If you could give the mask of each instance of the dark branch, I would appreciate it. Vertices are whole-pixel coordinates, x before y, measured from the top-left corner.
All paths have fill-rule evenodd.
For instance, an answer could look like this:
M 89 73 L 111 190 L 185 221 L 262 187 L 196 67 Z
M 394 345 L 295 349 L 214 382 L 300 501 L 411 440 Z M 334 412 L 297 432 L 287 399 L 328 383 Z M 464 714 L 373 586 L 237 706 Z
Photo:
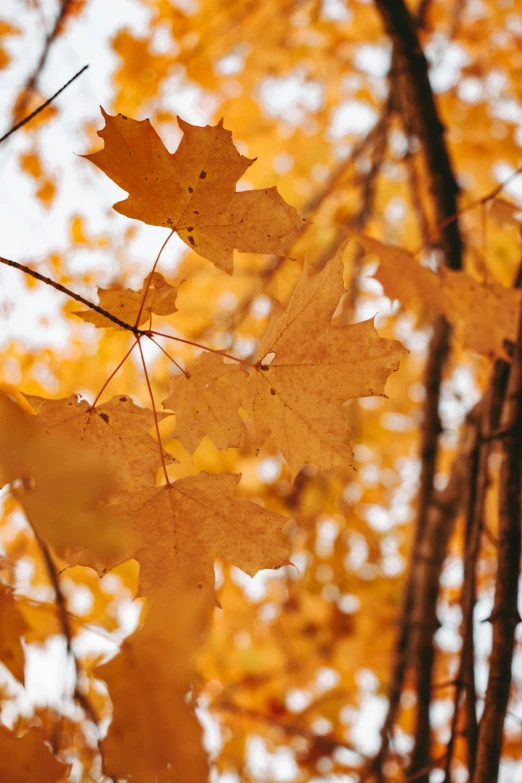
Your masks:
M 51 31 L 46 38 L 44 47 L 37 64 L 34 70 L 24 86 L 17 108 L 18 112 L 24 113 L 32 91 L 36 87 L 41 73 L 45 66 L 50 51 L 55 40 L 59 34 L 61 26 L 67 14 L 71 0 L 62 0 L 60 8 Z
M 427 62 L 420 45 L 416 30 L 416 24 L 403 0 L 376 0 L 376 6 L 380 14 L 387 32 L 392 41 L 397 59 L 397 64 L 407 88 L 406 99 L 413 126 L 421 144 L 431 180 L 431 188 L 438 225 L 457 214 L 457 198 L 459 190 L 444 139 L 444 127 L 440 119 L 430 83 Z M 460 269 L 462 265 L 462 241 L 457 219 L 446 225 L 442 232 L 446 265 L 453 269 Z
M 391 731 L 397 715 L 405 673 L 411 662 L 415 666 L 418 709 L 414 751 L 409 772 L 423 781 L 428 780 L 429 772 L 422 772 L 430 763 L 430 733 L 429 710 L 432 682 L 434 627 L 426 627 L 422 633 L 412 631 L 411 622 L 420 605 L 426 617 L 434 621 L 439 585 L 434 583 L 437 569 L 420 556 L 426 552 L 436 555 L 437 568 L 443 561 L 452 525 L 452 514 L 440 514 L 436 508 L 433 482 L 438 454 L 438 437 L 441 430 L 438 412 L 442 374 L 450 349 L 450 327 L 441 316 L 436 320 L 425 373 L 426 396 L 420 450 L 422 469 L 420 487 L 417 503 L 416 527 L 410 565 L 401 612 L 401 621 L 389 694 L 389 708 L 381 735 L 381 747 L 372 764 L 372 771 L 382 776 L 380 770 L 388 750 Z M 403 0 L 374 0 L 393 45 L 392 66 L 395 72 L 394 85 L 399 94 L 402 111 L 407 117 L 406 126 L 419 140 L 428 171 L 436 221 L 442 228 L 442 246 L 445 264 L 455 270 L 462 269 L 462 243 L 457 214 L 457 198 L 459 190 L 444 139 L 444 128 L 440 119 L 429 79 L 428 65 L 420 45 L 417 33 L 418 24 L 410 13 Z M 441 534 L 441 547 L 434 537 L 434 529 Z M 425 588 L 422 596 L 416 591 L 420 584 Z
M 82 296 L 72 291 L 64 286 L 41 274 L 21 263 L 0 257 L 0 263 L 15 268 L 36 279 L 54 288 L 102 315 L 111 321 L 117 326 L 133 333 L 136 337 L 147 334 L 147 330 L 141 330 L 121 320 L 108 311 L 93 303 Z
M 10 128 L 0 139 L 0 144 L 22 127 L 27 124 L 36 116 L 46 108 L 73 82 L 89 67 L 89 65 L 85 65 L 66 83 L 53 95 L 30 114 Z
M 503 739 L 504 724 L 510 693 L 516 627 L 519 621 L 518 602 L 521 548 L 522 484 L 522 360 L 522 321 L 521 317 L 501 415 L 500 428 L 509 433 L 501 440 L 500 453 L 498 531 L 498 557 L 494 604 L 491 620 L 493 627 L 493 639 L 488 682 L 483 713 L 479 728 L 477 760 L 473 783 L 488 783 L 497 780 Z

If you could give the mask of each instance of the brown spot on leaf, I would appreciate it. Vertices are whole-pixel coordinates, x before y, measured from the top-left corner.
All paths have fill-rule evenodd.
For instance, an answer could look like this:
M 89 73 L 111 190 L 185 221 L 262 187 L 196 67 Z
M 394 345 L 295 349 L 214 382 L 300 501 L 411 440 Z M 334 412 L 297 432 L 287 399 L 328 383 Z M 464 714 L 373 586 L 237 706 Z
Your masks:
M 99 414 L 102 419 L 107 423 L 109 422 L 109 417 L 107 413 L 105 412 L 103 412 Z
M 200 173 L 199 178 L 201 179 L 205 179 L 206 177 L 206 172 L 202 170 Z
M 189 235 L 188 238 L 189 242 L 194 246 L 195 245 L 195 241 L 193 236 Z

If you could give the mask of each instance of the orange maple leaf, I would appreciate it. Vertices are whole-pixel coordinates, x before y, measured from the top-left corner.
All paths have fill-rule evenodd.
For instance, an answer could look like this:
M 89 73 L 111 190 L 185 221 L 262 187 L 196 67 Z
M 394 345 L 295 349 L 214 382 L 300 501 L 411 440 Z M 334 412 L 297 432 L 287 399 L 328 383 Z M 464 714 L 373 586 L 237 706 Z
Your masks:
M 74 441 L 59 434 L 49 434 L 38 424 L 37 417 L 28 415 L 7 397 L 0 395 L 0 487 L 10 482 L 13 493 L 22 506 L 28 518 L 40 537 L 60 553 L 65 553 L 68 547 L 89 547 L 92 556 L 101 559 L 123 553 L 130 539 L 130 534 L 120 520 L 113 518 L 104 502 L 115 488 L 113 476 L 101 453 L 97 454 L 84 446 L 80 450 Z
M 320 273 L 306 268 L 285 311 L 275 311 L 260 348 L 258 366 L 247 382 L 244 406 L 247 411 L 254 441 L 261 442 L 271 433 L 287 462 L 293 479 L 306 462 L 311 462 L 324 469 L 351 462 L 353 454 L 350 443 L 351 433 L 342 409 L 343 403 L 350 399 L 383 394 L 387 377 L 398 368 L 400 359 L 407 352 L 400 342 L 379 337 L 372 320 L 353 325 L 332 326 L 331 319 L 344 292 L 342 254 L 345 245 Z
M 203 590 L 195 585 L 189 586 L 183 576 L 171 573 L 168 581 L 156 592 L 143 626 L 132 636 L 124 641 L 117 656 L 95 670 L 95 675 L 104 679 L 108 686 L 113 708 L 112 720 L 106 737 L 103 741 L 103 771 L 114 779 L 131 778 L 141 783 L 169 783 L 174 780 L 195 783 L 208 783 L 208 764 L 202 741 L 202 729 L 186 697 L 191 685 L 193 656 L 200 644 L 212 609 L 212 586 L 208 583 Z
M 162 464 L 158 443 L 149 434 L 154 425 L 154 414 L 150 409 L 137 406 L 127 395 L 118 395 L 94 409 L 84 400 L 79 400 L 75 394 L 55 401 L 32 395 L 24 395 L 38 415 L 36 420 L 47 432 L 68 437 L 81 448 L 89 448 L 102 453 L 115 478 L 115 489 L 122 491 L 135 491 L 155 485 L 156 474 Z M 167 464 L 177 461 L 165 451 L 164 459 Z M 170 414 L 158 412 L 158 420 L 166 418 Z
M 436 273 L 419 264 L 412 253 L 399 247 L 385 244 L 373 238 L 359 235 L 357 239 L 367 254 L 375 254 L 381 262 L 374 276 L 382 285 L 387 296 L 409 306 L 419 303 L 442 313 L 451 324 L 459 326 L 462 335 L 463 347 L 489 357 L 509 358 L 505 347 L 505 340 L 514 342 L 516 338 L 522 293 L 520 289 L 508 288 L 495 281 L 483 284 L 464 271 L 456 271 L 443 267 Z
M 224 129 L 221 121 L 215 126 L 195 127 L 178 117 L 178 123 L 184 134 L 176 153 L 170 154 L 148 119 L 139 122 L 121 115 L 110 116 L 101 109 L 107 125 L 97 134 L 105 141 L 104 149 L 85 156 L 130 194 L 127 199 L 114 205 L 117 212 L 152 225 L 162 226 L 174 230 L 191 249 L 228 273 L 233 270 L 233 251 L 276 254 L 283 254 L 281 238 L 302 227 L 305 221 L 282 198 L 276 188 L 236 192 L 236 183 L 254 161 L 242 156 L 233 145 L 231 132 Z
M 201 586 L 214 583 L 213 565 L 215 557 L 223 558 L 252 576 L 260 569 L 279 567 L 288 563 L 289 551 L 280 532 L 288 519 L 249 500 L 232 498 L 241 475 L 228 473 L 210 474 L 202 472 L 176 481 L 171 485 L 115 496 L 111 510 L 124 520 L 136 543 L 127 555 L 140 563 L 139 595 L 149 595 L 171 579 L 172 572 L 190 574 L 190 584 Z

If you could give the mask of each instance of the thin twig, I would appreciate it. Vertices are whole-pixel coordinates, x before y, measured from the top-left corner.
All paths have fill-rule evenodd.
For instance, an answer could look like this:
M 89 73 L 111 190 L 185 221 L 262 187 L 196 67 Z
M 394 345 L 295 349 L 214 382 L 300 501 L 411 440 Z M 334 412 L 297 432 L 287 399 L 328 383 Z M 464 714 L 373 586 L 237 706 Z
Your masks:
M 469 477 L 467 497 L 466 531 L 463 557 L 464 573 L 460 602 L 462 610 L 462 649 L 457 678 L 457 686 L 454 698 L 454 709 L 445 773 L 445 783 L 451 783 L 451 764 L 453 755 L 462 693 L 465 697 L 467 756 L 469 778 L 473 778 L 477 754 L 478 726 L 476 711 L 476 694 L 474 648 L 474 628 L 473 617 L 476 600 L 476 566 L 479 555 L 481 533 L 485 532 L 484 525 L 484 511 L 489 480 L 488 467 L 491 445 L 490 441 L 483 434 L 497 428 L 506 383 L 508 364 L 500 359 L 495 365 L 486 391 L 477 408 L 480 412 L 480 420 L 478 438 L 472 458 L 472 467 Z
M 82 708 L 90 721 L 99 729 L 97 715 L 87 696 L 80 688 L 80 679 L 82 675 L 81 667 L 73 648 L 72 641 L 72 634 L 65 597 L 61 589 L 57 570 L 48 547 L 39 534 L 35 526 L 25 511 L 25 516 L 30 526 L 43 558 L 50 581 L 54 590 L 57 613 L 63 635 L 66 641 L 66 652 L 73 662 L 75 670 L 75 683 L 73 697 Z M 19 499 L 16 490 L 12 489 L 13 498 Z M 98 746 L 100 753 L 102 752 L 100 739 L 98 736 Z
M 32 277 L 52 287 L 100 314 L 125 330 L 130 331 L 137 337 L 145 332 L 121 320 L 105 309 L 93 303 L 82 296 L 64 286 L 32 269 L 24 264 L 1 257 L 0 258 L 0 263 L 15 268 Z
M 51 48 L 59 33 L 61 25 L 67 13 L 71 0 L 62 0 L 60 8 L 51 31 L 46 38 L 43 50 L 36 66 L 30 77 L 28 79 L 22 91 L 21 97 L 16 108 L 20 113 L 24 113 L 31 93 L 36 86 L 41 73 L 46 63 Z
M 84 72 L 88 69 L 89 65 L 85 65 L 66 83 L 53 95 L 30 114 L 10 128 L 0 139 L 0 143 L 1 143 L 18 130 L 29 122 L 46 108 L 71 84 Z
M 52 287 L 60 292 L 77 301 L 105 317 L 119 327 L 132 333 L 137 339 L 141 337 L 153 335 L 162 337 L 193 346 L 223 356 L 239 363 L 245 364 L 252 367 L 257 367 L 254 363 L 239 358 L 220 350 L 212 348 L 197 342 L 188 340 L 148 329 L 141 329 L 127 323 L 103 308 L 57 282 L 37 272 L 24 264 L 0 257 L 0 263 L 17 269 L 30 276 Z

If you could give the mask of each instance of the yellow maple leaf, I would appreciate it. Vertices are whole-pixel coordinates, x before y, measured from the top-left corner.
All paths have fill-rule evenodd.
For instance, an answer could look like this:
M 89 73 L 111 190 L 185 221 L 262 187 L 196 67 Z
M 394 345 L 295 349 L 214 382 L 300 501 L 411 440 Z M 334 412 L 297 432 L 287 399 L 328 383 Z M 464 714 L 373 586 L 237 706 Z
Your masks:
M 10 482 L 14 493 L 39 536 L 60 553 L 66 552 L 69 547 L 88 546 L 92 556 L 102 560 L 125 550 L 131 536 L 119 520 L 113 517 L 102 504 L 115 488 L 113 476 L 101 453 L 97 454 L 85 447 L 80 449 L 75 442 L 59 434 L 49 434 L 37 423 L 37 417 L 28 415 L 7 397 L 0 395 L 0 487 Z
M 79 445 L 98 451 L 103 454 L 105 463 L 109 466 L 115 478 L 116 490 L 136 491 L 155 485 L 156 474 L 162 464 L 158 444 L 149 434 L 154 425 L 154 414 L 150 409 L 137 406 L 127 395 L 118 395 L 94 409 L 84 400 L 79 400 L 76 395 L 56 400 L 52 400 L 30 395 L 24 395 L 38 415 L 37 422 L 49 432 L 68 437 Z M 167 464 L 176 460 L 164 451 L 164 459 Z M 158 419 L 162 420 L 170 414 L 158 412 Z
M 400 301 L 407 307 L 419 302 L 444 314 L 450 323 L 461 326 L 463 346 L 486 356 L 507 358 L 505 340 L 514 342 L 516 338 L 522 292 L 518 289 L 507 288 L 497 282 L 483 283 L 475 279 L 465 272 L 442 268 L 436 273 L 420 265 L 413 255 L 404 249 L 386 244 L 367 236 L 358 236 L 358 240 L 367 253 L 376 254 L 381 263 L 374 276 L 382 285 L 387 296 Z
M 207 352 L 200 355 L 191 367 L 187 374 L 180 374 L 171 380 L 170 394 L 163 402 L 164 407 L 173 410 L 176 414 L 176 424 L 173 434 L 173 438 L 178 438 L 189 453 L 193 454 L 204 436 L 208 436 L 219 450 L 239 446 L 245 429 L 238 412 L 247 375 L 243 369 L 236 364 L 226 364 L 221 356 L 214 353 Z
M 218 474 L 200 473 L 179 480 L 170 485 L 132 493 L 123 493 L 115 498 L 112 508 L 132 531 L 136 544 L 128 556 L 136 559 L 140 565 L 139 594 L 147 595 L 170 580 L 172 572 L 190 574 L 190 583 L 204 586 L 209 583 L 214 584 L 213 562 L 216 556 L 223 558 L 252 576 L 260 569 L 278 567 L 288 563 L 289 551 L 280 533 L 288 519 L 249 500 L 232 498 L 241 474 L 222 473 Z
M 170 154 L 148 120 L 138 121 L 120 115 L 110 116 L 101 109 L 107 125 L 97 134 L 104 139 L 105 147 L 100 151 L 84 156 L 96 165 L 129 194 L 127 199 L 114 205 L 116 211 L 149 224 L 171 228 L 194 251 L 214 263 L 220 269 L 231 274 L 233 267 L 233 251 L 278 254 L 282 254 L 281 238 L 302 227 L 305 221 L 280 196 L 276 187 L 260 190 L 236 192 L 236 182 L 254 161 L 240 155 L 232 143 L 231 132 L 223 128 L 222 121 L 215 126 L 196 127 L 178 118 L 178 123 L 184 134 L 176 153 Z
M 108 289 L 98 288 L 99 306 L 133 327 L 136 323 L 139 327 L 148 320 L 152 313 L 164 316 L 177 312 L 176 299 L 179 286 L 171 286 L 160 273 L 154 272 L 145 278 L 142 289 L 135 291 L 131 289 L 121 288 Z M 102 314 L 92 309 L 81 311 L 74 311 L 75 315 L 97 327 L 104 328 L 112 327 L 118 329 L 123 328 L 118 326 Z M 142 309 L 141 306 L 145 289 L 150 278 L 150 282 Z
M 318 274 L 309 268 L 305 270 L 285 311 L 274 312 L 259 352 L 260 363 L 249 379 L 244 400 L 254 441 L 261 442 L 271 433 L 288 464 L 293 480 L 306 461 L 325 469 L 351 462 L 353 454 L 350 443 L 351 433 L 342 409 L 343 403 L 350 399 L 383 394 L 386 380 L 390 373 L 398 369 L 400 358 L 407 352 L 400 342 L 379 337 L 372 320 L 353 325 L 331 325 L 331 319 L 344 292 L 342 255 L 345 246 Z
M 188 585 L 184 579 L 170 573 L 169 581 L 156 592 L 143 627 L 123 643 L 117 656 L 94 671 L 107 683 L 113 707 L 112 721 L 103 744 L 104 773 L 116 779 L 131 777 L 140 783 L 169 783 L 173 780 L 208 783 L 208 764 L 202 741 L 202 728 L 186 698 L 191 684 L 192 658 L 200 643 L 209 618 L 212 605 L 212 587 L 208 583 L 204 589 Z

